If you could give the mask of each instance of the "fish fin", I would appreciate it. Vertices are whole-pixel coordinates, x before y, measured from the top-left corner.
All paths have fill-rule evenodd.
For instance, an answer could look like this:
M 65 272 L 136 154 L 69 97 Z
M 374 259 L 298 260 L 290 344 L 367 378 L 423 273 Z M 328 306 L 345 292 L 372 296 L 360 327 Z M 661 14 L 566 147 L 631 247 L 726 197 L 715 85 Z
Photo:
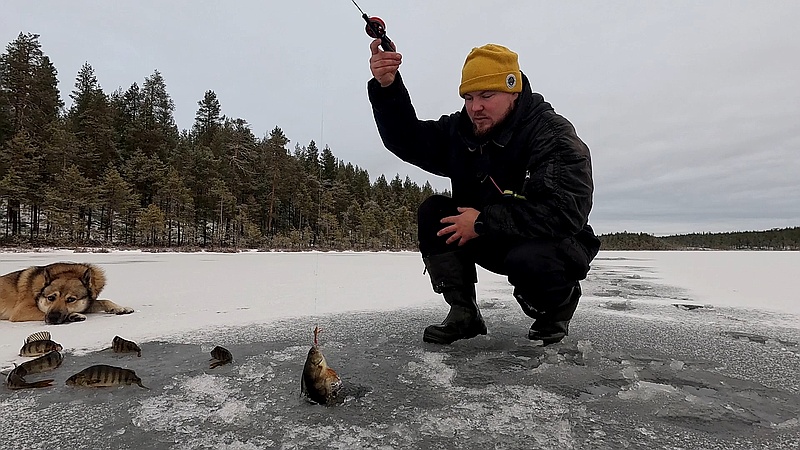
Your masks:
M 146 386 L 143 385 L 141 381 L 137 383 L 137 385 L 145 389 L 150 390 L 150 388 Z
M 211 369 L 215 368 L 223 364 L 221 361 L 215 361 L 211 363 L 210 366 Z
M 51 387 L 53 382 L 56 380 L 52 379 L 46 379 L 48 380 L 43 380 L 30 383 L 30 387 L 34 388 Z
M 25 342 L 26 344 L 35 341 L 43 341 L 50 340 L 51 336 L 49 332 L 47 331 L 41 331 L 32 334 L 28 336 Z

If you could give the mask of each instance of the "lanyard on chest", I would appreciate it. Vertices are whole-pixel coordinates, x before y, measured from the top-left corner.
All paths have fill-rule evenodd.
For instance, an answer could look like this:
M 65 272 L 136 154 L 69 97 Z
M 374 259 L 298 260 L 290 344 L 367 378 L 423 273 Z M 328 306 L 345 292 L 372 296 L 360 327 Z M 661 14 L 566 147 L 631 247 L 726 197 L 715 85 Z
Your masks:
M 490 182 L 504 198 L 514 198 L 524 200 L 528 200 L 525 196 L 509 189 L 502 189 L 491 174 L 491 162 L 488 154 L 484 152 L 483 146 L 480 146 L 477 150 L 478 152 L 476 162 L 479 171 L 478 175 L 481 184 L 482 183 Z M 526 184 L 530 177 L 530 171 L 525 171 L 525 182 L 523 186 Z

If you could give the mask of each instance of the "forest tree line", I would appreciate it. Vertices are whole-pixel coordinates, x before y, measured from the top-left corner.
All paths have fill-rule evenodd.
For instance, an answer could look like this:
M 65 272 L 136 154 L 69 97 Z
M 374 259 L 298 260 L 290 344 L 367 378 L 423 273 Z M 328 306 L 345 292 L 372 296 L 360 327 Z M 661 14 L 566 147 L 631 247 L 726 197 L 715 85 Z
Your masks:
M 2 211 L 0 242 L 5 245 L 28 245 L 237 248 L 395 250 L 416 248 L 416 206 L 434 191 L 428 182 L 422 187 L 408 179 L 379 177 L 372 183 L 368 171 L 337 159 L 329 147 L 320 149 L 314 141 L 289 149 L 289 139 L 278 126 L 263 137 L 256 137 L 245 119 L 225 117 L 214 90 L 202 93 L 192 129 L 179 130 L 173 116 L 175 106 L 162 75 L 156 70 L 141 82 L 107 93 L 101 87 L 89 62 L 77 72 L 68 109 L 59 93 L 56 68 L 43 50 L 36 34 L 20 33 L 0 57 L 0 207 Z
M 389 181 L 382 175 L 372 182 L 367 171 L 336 158 L 328 146 L 320 150 L 314 141 L 289 148 L 290 140 L 278 126 L 258 138 L 244 119 L 226 117 L 213 89 L 201 94 L 192 129 L 179 130 L 173 116 L 175 106 L 162 75 L 156 70 L 141 82 L 106 93 L 101 87 L 89 62 L 77 72 L 67 109 L 58 89 L 57 71 L 34 33 L 20 33 L 0 57 L 0 246 L 239 248 L 350 250 L 416 250 L 416 209 L 422 200 L 435 192 L 428 182 L 423 187 L 398 175 Z M 660 237 L 642 233 L 613 233 L 600 236 L 604 250 L 743 249 L 800 250 L 800 227 L 780 230 L 725 233 L 707 233 Z
M 710 233 L 699 233 L 676 235 L 660 237 L 645 233 L 614 233 L 601 235 L 602 249 L 607 250 L 704 250 L 800 250 L 800 226 L 791 228 L 775 229 L 763 231 L 753 231 Z

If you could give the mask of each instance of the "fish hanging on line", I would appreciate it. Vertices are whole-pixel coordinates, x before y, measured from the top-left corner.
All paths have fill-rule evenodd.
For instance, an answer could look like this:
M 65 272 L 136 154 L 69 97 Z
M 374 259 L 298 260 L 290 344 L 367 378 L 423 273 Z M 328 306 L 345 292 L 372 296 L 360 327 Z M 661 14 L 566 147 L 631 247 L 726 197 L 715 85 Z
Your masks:
M 31 335 L 25 340 L 24 344 L 19 353 L 19 356 L 34 357 L 43 355 L 51 351 L 60 351 L 64 348 L 59 344 L 51 340 L 51 336 L 49 332 L 45 331 L 41 331 Z
M 317 325 L 314 329 L 314 338 L 313 345 L 309 350 L 303 370 L 301 381 L 301 393 L 313 402 L 325 405 L 330 405 L 336 402 L 339 391 L 343 383 L 335 370 L 328 366 L 327 362 L 319 347 L 318 336 L 321 330 Z
M 231 363 L 233 359 L 230 351 L 220 346 L 216 346 L 210 353 L 212 357 L 211 361 L 213 361 L 210 366 L 211 369 L 215 368 L 219 366 Z
M 127 340 L 119 336 L 115 336 L 112 341 L 112 348 L 115 353 L 137 353 L 137 357 L 141 357 L 141 349 L 138 344 L 132 341 Z
M 150 389 L 143 385 L 141 379 L 133 370 L 119 367 L 100 364 L 102 365 L 93 365 L 70 377 L 66 381 L 66 385 L 71 386 L 100 387 L 111 387 L 135 384 L 146 389 Z

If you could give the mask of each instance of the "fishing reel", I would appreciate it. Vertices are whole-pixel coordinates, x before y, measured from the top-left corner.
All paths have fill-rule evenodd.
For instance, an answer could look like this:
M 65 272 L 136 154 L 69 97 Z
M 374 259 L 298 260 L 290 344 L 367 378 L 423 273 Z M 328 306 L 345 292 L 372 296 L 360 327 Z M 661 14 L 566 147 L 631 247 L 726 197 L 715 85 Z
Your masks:
M 386 26 L 384 21 L 380 18 L 375 16 L 371 17 L 364 13 L 354 0 L 353 2 L 362 14 L 362 18 L 366 21 L 365 32 L 372 38 L 381 40 L 381 44 L 380 44 L 384 51 L 388 51 L 395 52 L 396 48 L 393 43 L 386 34 Z
M 366 23 L 365 30 L 368 35 L 373 38 L 380 38 L 381 36 L 385 36 L 385 22 L 381 18 L 374 16 L 366 19 Z

